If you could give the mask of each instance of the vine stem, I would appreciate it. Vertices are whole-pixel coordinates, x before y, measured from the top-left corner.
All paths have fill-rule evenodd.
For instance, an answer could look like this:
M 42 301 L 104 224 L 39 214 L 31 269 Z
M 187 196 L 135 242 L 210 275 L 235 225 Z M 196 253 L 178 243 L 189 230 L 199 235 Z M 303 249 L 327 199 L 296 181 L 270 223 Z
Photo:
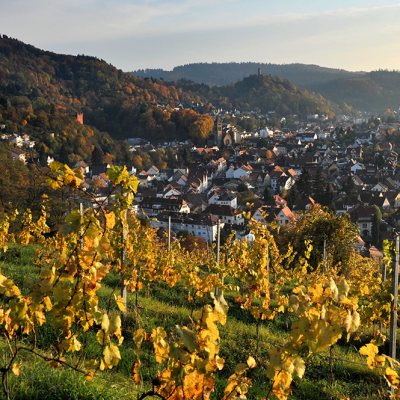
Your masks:
M 266 399 L 267 400 L 268 400 L 270 395 L 272 391 L 273 386 L 275 381 L 273 381 L 272 380 L 271 385 L 267 394 Z

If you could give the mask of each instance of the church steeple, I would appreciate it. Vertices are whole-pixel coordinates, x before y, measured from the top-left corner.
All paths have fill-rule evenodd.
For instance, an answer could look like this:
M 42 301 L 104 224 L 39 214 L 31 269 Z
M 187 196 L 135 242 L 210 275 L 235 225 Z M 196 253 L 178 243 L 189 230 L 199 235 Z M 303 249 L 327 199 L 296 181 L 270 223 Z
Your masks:
M 218 115 L 214 123 L 214 140 L 220 147 L 222 144 L 222 121 L 220 117 Z

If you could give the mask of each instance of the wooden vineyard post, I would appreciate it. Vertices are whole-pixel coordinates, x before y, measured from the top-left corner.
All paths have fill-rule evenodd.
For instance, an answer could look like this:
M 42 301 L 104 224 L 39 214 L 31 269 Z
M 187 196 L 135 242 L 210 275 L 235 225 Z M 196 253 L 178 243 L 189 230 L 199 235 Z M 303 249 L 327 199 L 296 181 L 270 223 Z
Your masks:
M 217 237 L 216 254 L 216 258 L 217 268 L 219 267 L 220 249 L 220 219 L 218 219 L 217 222 Z M 217 297 L 219 294 L 219 289 L 217 288 L 215 288 L 215 296 Z
M 400 236 L 396 236 L 395 241 L 395 257 L 393 261 L 392 276 L 392 288 L 393 300 L 391 306 L 390 334 L 390 342 L 389 355 L 394 361 L 396 358 L 396 344 L 397 322 L 397 317 L 398 295 L 398 285 L 399 263 L 399 250 Z M 391 387 L 391 392 L 394 393 L 394 387 Z
M 122 239 L 121 260 L 121 269 L 126 265 L 127 259 L 127 249 L 126 245 L 127 233 L 127 213 L 125 210 L 125 217 L 123 222 L 122 231 Z M 124 278 L 125 280 L 125 275 L 122 271 L 121 274 L 121 296 L 123 299 L 125 310 L 123 314 L 125 317 L 127 313 L 127 287 L 126 289 Z
M 171 216 L 168 216 L 168 252 L 170 252 L 171 248 Z

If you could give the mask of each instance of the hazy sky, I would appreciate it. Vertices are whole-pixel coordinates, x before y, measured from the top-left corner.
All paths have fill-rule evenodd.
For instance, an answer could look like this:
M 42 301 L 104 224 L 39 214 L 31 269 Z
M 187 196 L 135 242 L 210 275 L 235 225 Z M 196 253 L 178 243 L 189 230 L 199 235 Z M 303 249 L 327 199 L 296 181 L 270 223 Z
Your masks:
M 0 32 L 43 49 L 61 53 L 94 55 L 126 71 L 142 68 L 159 68 L 170 69 L 178 65 L 196 62 L 213 62 L 246 61 L 280 63 L 310 63 L 330 67 L 367 71 L 380 68 L 400 69 L 400 3 L 388 0 L 329 0 L 282 0 L 278 1 L 262 0 L 10 0 L 2 2 Z

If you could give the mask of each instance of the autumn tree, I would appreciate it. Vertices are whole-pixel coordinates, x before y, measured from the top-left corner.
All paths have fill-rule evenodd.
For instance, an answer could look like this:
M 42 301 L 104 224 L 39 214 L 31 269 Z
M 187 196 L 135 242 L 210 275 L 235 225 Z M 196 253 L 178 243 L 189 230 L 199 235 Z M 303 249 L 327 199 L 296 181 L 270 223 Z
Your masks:
M 207 249 L 207 244 L 205 239 L 201 237 L 198 237 L 193 234 L 188 233 L 188 234 L 181 238 L 181 239 L 180 243 L 182 248 L 183 248 L 190 253 L 191 253 L 197 250 L 200 251 L 206 251 Z
M 313 248 L 309 256 L 309 264 L 311 268 L 316 268 L 323 259 L 323 252 L 324 240 L 326 240 L 326 249 L 328 256 L 329 267 L 342 267 L 350 257 L 350 253 L 353 251 L 352 244 L 356 243 L 359 233 L 357 225 L 351 222 L 349 214 L 336 214 L 328 209 L 316 206 L 298 215 L 300 216 L 290 224 L 284 233 L 286 242 L 289 240 L 297 254 L 296 258 L 293 265 L 298 261 L 300 256 L 304 257 L 307 250 L 307 240 L 309 240 Z
M 101 188 L 105 187 L 105 184 L 103 180 L 96 176 L 92 181 L 91 183 L 91 187 L 95 189 Z
M 201 115 L 198 119 L 189 126 L 189 133 L 191 137 L 195 143 L 204 143 L 208 138 L 213 129 L 214 123 L 213 119 L 208 115 Z

